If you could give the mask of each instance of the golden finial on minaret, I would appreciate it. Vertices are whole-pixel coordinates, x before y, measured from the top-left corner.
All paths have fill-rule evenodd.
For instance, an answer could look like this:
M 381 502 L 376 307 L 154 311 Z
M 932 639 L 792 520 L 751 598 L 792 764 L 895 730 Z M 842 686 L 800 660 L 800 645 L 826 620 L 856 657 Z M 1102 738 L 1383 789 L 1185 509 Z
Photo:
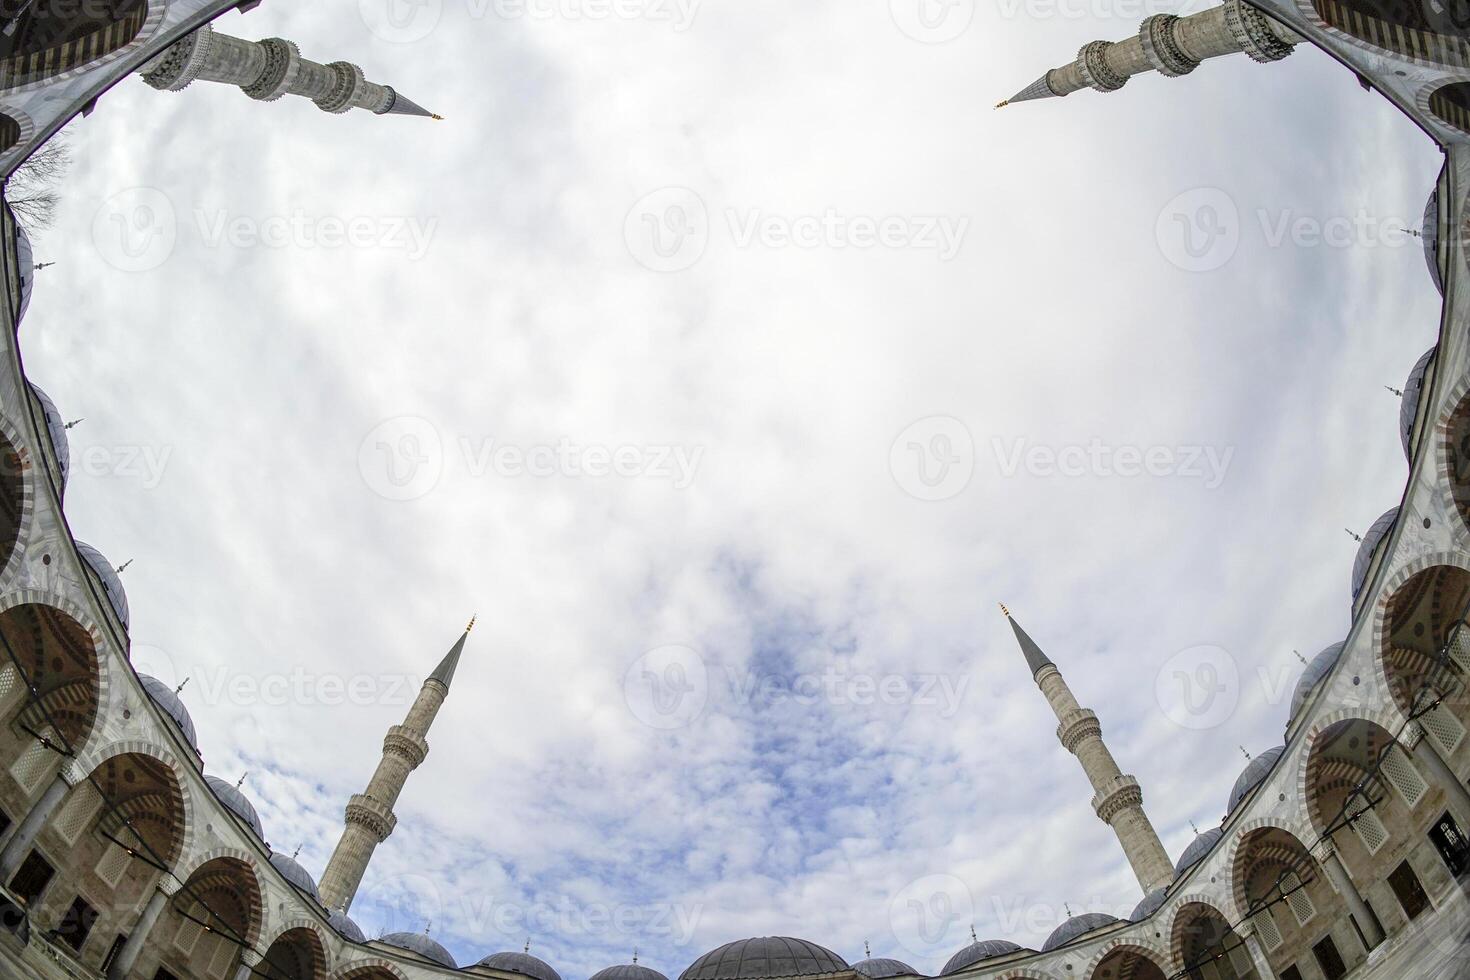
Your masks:
M 465 632 L 468 633 L 472 631 L 477 620 L 477 614 L 471 617 L 473 618 L 469 622 L 466 628 Z
M 995 105 L 995 109 L 1002 109 L 1010 104 L 1010 100 L 1005 100 Z
M 1007 619 L 1011 618 L 1011 614 L 1008 608 L 1004 603 L 1000 603 L 999 606 L 1003 614 Z

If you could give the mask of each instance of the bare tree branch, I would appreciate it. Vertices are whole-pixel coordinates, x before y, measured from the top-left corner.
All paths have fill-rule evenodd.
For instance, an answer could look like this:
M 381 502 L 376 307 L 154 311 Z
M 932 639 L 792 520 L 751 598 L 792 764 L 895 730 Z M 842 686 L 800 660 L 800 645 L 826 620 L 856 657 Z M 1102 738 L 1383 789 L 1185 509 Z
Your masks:
M 6 199 L 16 215 L 29 229 L 48 228 L 54 219 L 59 196 L 55 188 L 69 170 L 72 158 L 69 145 L 61 137 L 53 137 L 15 170 L 6 185 Z

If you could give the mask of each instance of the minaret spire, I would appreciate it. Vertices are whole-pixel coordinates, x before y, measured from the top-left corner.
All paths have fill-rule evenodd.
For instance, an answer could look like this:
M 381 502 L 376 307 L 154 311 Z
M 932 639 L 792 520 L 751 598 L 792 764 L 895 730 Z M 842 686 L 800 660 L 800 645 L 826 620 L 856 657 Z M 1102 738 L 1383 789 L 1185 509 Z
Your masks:
M 1143 808 L 1142 791 L 1135 777 L 1123 774 L 1104 742 L 1100 723 L 1095 713 L 1080 706 L 1057 668 L 1002 606 L 1040 689 L 1047 699 L 1059 721 L 1057 735 L 1064 747 L 1078 758 L 1095 791 L 1092 804 L 1097 816 L 1113 828 L 1144 893 L 1149 894 L 1173 881 L 1173 866 Z
M 382 758 L 365 792 L 353 796 L 346 807 L 346 827 L 321 879 L 319 893 L 324 907 L 346 911 L 350 908 L 376 847 L 390 836 L 396 826 L 394 807 L 410 773 L 424 761 L 430 749 L 426 737 L 447 696 L 467 638 L 474 623 L 473 619 L 436 670 L 424 683 L 403 724 L 390 729 L 384 740 Z
M 1043 98 L 1062 97 L 1087 87 L 1104 93 L 1121 89 L 1132 76 L 1154 71 L 1171 78 L 1189 74 L 1207 59 L 1244 53 L 1259 63 L 1275 62 L 1289 56 L 1303 39 L 1288 27 L 1266 16 L 1245 0 L 1227 0 L 1223 5 L 1183 17 L 1161 14 L 1145 19 L 1137 36 L 1120 42 L 1094 41 L 1084 45 L 1073 63 L 1050 71 L 996 107 Z
M 159 90 L 180 91 L 197 79 L 239 86 L 249 97 L 262 101 L 273 101 L 288 94 L 311 99 L 321 110 L 338 115 L 359 107 L 377 114 L 394 114 L 441 118 L 399 94 L 392 87 L 367 81 L 361 69 L 345 61 L 325 65 L 302 58 L 295 43 L 278 38 L 250 41 L 215 32 L 207 23 L 144 64 L 139 71 L 146 83 Z

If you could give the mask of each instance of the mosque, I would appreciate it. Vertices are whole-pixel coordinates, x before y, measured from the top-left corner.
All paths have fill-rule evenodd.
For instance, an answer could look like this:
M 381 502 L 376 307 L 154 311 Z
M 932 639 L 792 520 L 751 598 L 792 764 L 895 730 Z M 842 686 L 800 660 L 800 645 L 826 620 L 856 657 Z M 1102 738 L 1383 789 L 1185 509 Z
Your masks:
M 1411 473 L 1401 498 L 1371 528 L 1344 583 L 1353 626 L 1305 665 L 1276 745 L 1259 746 L 1222 802 L 1225 816 L 1172 860 L 1148 819 L 1143 788 L 1108 751 L 1102 721 L 1064 680 L 1065 651 L 1047 649 L 1010 616 L 1019 656 L 1058 719 L 1057 735 L 1090 779 L 1096 816 L 1112 828 L 1139 884 L 1137 907 L 1125 919 L 1097 913 L 1070 917 L 1036 950 L 999 936 L 958 949 L 940 973 L 958 980 L 1409 980 L 1470 978 L 1470 699 L 1464 683 L 1470 660 L 1470 356 L 1470 47 L 1465 0 L 1389 4 L 1371 0 L 1229 0 L 1186 16 L 1150 16 L 1129 39 L 1087 43 L 1072 62 L 1046 72 L 1002 105 L 1114 93 L 1137 74 L 1190 75 L 1214 58 L 1249 57 L 1266 69 L 1308 42 L 1328 53 L 1360 84 L 1392 102 L 1444 150 L 1445 166 L 1424 208 L 1423 239 L 1428 271 L 1444 300 L 1438 344 L 1406 370 L 1399 433 Z M 293 856 L 274 850 L 243 787 L 204 770 L 193 722 L 177 690 L 136 672 L 129 658 L 129 603 L 116 567 L 71 532 L 64 512 L 70 459 L 65 415 L 23 371 L 16 336 L 36 282 L 29 237 L 8 208 L 0 209 L 5 328 L 0 334 L 0 838 L 0 976 L 52 980 L 418 980 L 462 976 L 514 980 L 562 980 L 555 968 L 525 950 L 498 951 L 463 965 L 425 932 L 367 937 L 350 916 L 373 851 L 395 831 L 395 805 L 412 772 L 427 760 L 430 726 L 447 706 L 471 629 L 454 638 L 401 723 L 386 734 L 378 767 L 364 791 L 346 802 L 343 835 L 318 882 Z M 234 85 L 251 99 L 309 98 L 324 112 L 400 116 L 383 125 L 423 126 L 434 114 L 349 62 L 311 62 L 287 39 L 243 40 L 213 28 L 217 16 L 256 4 L 210 0 L 31 0 L 5 4 L 0 42 L 0 167 L 6 174 L 129 73 L 174 94 L 197 83 Z M 848 959 L 810 940 L 763 936 L 732 941 L 697 958 L 678 980 L 896 980 L 920 975 L 897 959 Z M 668 980 L 637 962 L 608 967 L 591 980 Z

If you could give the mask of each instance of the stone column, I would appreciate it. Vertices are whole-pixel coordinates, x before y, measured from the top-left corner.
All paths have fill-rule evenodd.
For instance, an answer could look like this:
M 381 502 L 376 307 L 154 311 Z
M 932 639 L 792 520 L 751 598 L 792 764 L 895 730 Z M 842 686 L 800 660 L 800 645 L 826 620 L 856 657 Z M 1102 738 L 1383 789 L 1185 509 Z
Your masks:
M 108 970 L 107 980 L 127 980 L 133 969 L 150 935 L 153 931 L 169 899 L 178 891 L 179 884 L 169 877 L 164 877 L 157 885 L 142 914 L 129 934 L 128 940 Z
M 1324 840 L 1314 847 L 1313 854 L 1328 876 L 1337 892 L 1343 896 L 1350 911 L 1357 921 L 1367 942 L 1369 951 L 1380 945 L 1386 937 L 1341 861 L 1331 840 Z
M 235 980 L 252 980 L 256 976 L 255 967 L 261 962 L 261 956 L 252 950 L 244 949 L 241 955 L 241 964 L 235 975 Z
M 1274 976 L 1264 951 L 1255 932 L 1254 926 L 1246 922 L 1236 927 L 1236 932 L 1240 937 L 1250 957 L 1255 970 L 1261 980 L 1273 980 Z
M 78 775 L 78 767 L 72 762 L 65 765 L 21 822 L 0 854 L 0 883 L 8 884 L 27 856 L 41 830 L 52 818 L 74 784 L 85 779 L 85 774 Z
M 1470 823 L 1470 792 L 1440 755 L 1438 749 L 1417 722 L 1410 722 L 1399 740 L 1411 756 L 1422 764 L 1434 781 L 1444 789 L 1452 807 L 1459 816 L 1462 823 Z

